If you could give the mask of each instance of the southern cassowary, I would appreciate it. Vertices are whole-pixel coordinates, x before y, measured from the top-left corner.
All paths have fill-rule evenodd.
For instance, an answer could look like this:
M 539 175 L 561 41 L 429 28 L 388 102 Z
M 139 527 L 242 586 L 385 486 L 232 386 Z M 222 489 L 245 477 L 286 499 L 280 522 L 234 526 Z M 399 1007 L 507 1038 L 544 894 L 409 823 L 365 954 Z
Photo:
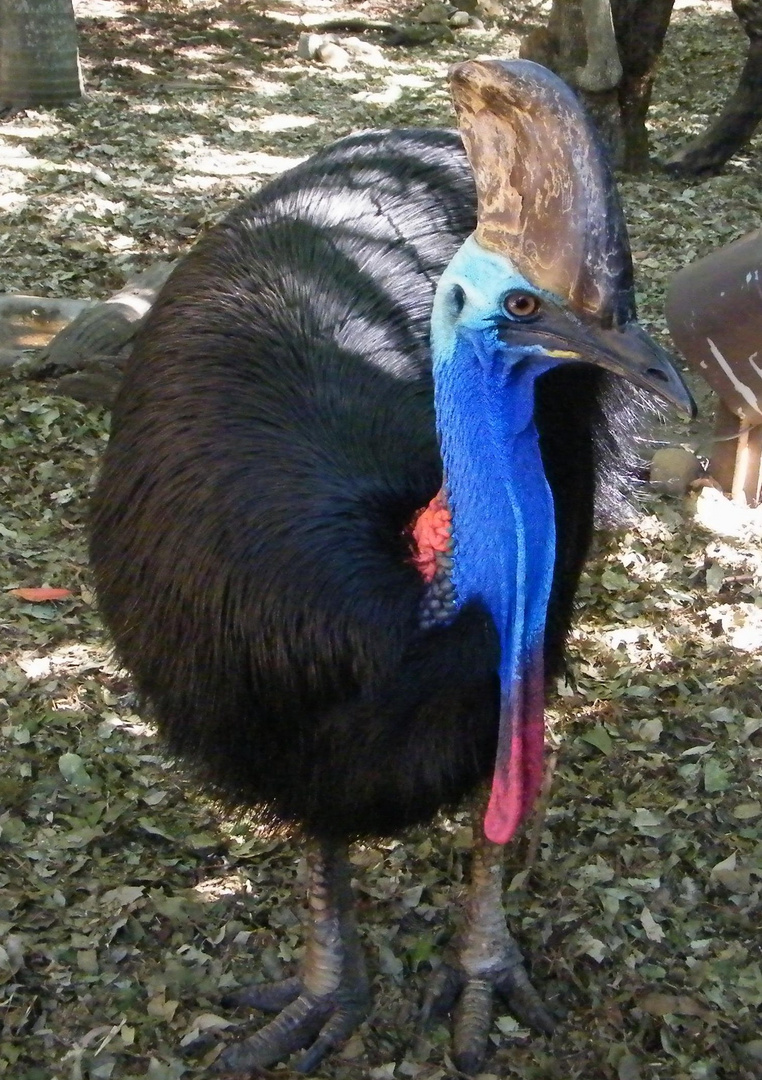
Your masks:
M 460 137 L 446 130 L 373 132 L 342 139 L 268 185 L 210 232 L 171 275 L 138 338 L 114 412 L 111 435 L 93 501 L 91 550 L 99 604 L 119 656 L 152 709 L 168 748 L 229 806 L 250 808 L 303 834 L 310 849 L 310 924 L 301 976 L 247 990 L 239 999 L 279 1013 L 271 1023 L 222 1055 L 227 1069 L 254 1070 L 307 1047 L 297 1066 L 306 1072 L 347 1035 L 367 1010 L 368 988 L 353 917 L 345 848 L 355 838 L 388 836 L 455 806 L 492 776 L 484 837 L 475 843 L 471 889 L 457 967 L 439 970 L 439 990 L 462 989 L 455 1021 L 455 1057 L 464 1071 L 477 1068 L 487 1043 L 492 991 L 500 991 L 523 1019 L 547 1031 L 552 1021 L 528 980 L 501 911 L 499 854 L 532 802 L 542 773 L 543 681 L 558 671 L 576 585 L 590 539 L 596 498 L 616 497 L 633 383 L 687 407 L 690 399 L 669 360 L 635 322 L 630 254 L 621 209 L 591 127 L 570 91 L 550 73 L 528 62 L 463 64 L 454 74 L 454 89 L 477 178 L 478 195 Z

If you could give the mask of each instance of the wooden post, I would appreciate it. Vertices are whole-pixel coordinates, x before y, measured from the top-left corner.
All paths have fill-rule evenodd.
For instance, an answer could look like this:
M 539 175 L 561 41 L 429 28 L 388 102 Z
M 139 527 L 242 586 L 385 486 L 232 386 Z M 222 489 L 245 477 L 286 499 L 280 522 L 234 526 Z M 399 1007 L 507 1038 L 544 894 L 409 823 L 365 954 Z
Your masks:
M 751 427 L 744 425 L 743 421 L 720 401 L 717 409 L 713 444 L 709 467 L 709 473 L 736 502 L 757 505 L 762 498 L 762 424 Z

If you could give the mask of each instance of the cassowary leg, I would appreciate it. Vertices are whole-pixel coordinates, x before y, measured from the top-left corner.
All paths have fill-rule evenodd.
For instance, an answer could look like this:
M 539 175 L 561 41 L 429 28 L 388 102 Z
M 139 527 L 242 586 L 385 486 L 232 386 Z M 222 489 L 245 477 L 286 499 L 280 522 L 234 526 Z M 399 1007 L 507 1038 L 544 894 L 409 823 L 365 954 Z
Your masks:
M 437 970 L 424 1000 L 422 1019 L 425 1024 L 433 1014 L 448 1010 L 454 1005 L 454 1058 L 459 1071 L 469 1075 L 478 1072 L 484 1060 L 493 1013 L 493 997 L 496 992 L 505 998 L 511 1011 L 523 1023 L 548 1035 L 554 1030 L 554 1020 L 527 976 L 521 951 L 506 927 L 502 898 L 504 846 L 489 842 L 483 835 L 481 818 L 474 826 L 475 835 L 471 879 L 465 906 L 463 929 L 456 947 L 456 961 L 453 965 L 444 964 Z
M 266 1067 L 308 1047 L 293 1067 L 298 1071 L 306 1073 L 312 1070 L 327 1053 L 343 1043 L 368 1012 L 369 988 L 355 922 L 346 845 L 324 844 L 308 853 L 309 873 L 309 917 L 305 958 L 300 976 L 273 983 L 251 986 L 227 999 L 231 1004 L 249 1005 L 269 1011 L 280 1010 L 275 1018 L 251 1037 L 227 1047 L 218 1060 L 218 1068 L 224 1071 L 244 1072 Z

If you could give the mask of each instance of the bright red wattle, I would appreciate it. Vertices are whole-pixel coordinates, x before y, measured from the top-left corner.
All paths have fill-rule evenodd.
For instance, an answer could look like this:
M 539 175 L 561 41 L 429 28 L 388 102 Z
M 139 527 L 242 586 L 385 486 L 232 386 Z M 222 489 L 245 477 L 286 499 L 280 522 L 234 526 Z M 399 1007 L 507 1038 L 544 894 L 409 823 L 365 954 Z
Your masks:
M 445 554 L 450 550 L 451 538 L 451 517 L 444 492 L 440 491 L 419 514 L 413 525 L 413 537 L 416 547 L 414 558 L 415 565 L 427 583 L 432 582 L 437 570 L 437 554 Z
M 531 660 L 519 685 L 515 687 L 510 699 L 502 705 L 508 714 L 501 717 L 501 729 L 511 733 L 506 746 L 499 746 L 488 807 L 484 823 L 486 839 L 501 844 L 507 843 L 531 809 L 541 789 L 544 769 L 544 685 L 542 655 Z

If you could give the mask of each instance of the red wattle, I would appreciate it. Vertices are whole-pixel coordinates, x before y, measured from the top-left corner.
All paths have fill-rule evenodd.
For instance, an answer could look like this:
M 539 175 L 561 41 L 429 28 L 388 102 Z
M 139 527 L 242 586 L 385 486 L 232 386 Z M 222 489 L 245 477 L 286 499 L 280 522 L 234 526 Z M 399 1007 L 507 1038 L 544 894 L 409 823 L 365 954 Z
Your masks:
M 413 526 L 413 537 L 416 547 L 414 558 L 415 565 L 427 583 L 432 582 L 437 570 L 437 554 L 448 553 L 451 545 L 451 516 L 444 492 L 440 491 L 418 515 Z
M 508 842 L 531 809 L 541 789 L 544 769 L 544 686 L 542 656 L 531 659 L 523 678 L 501 710 L 498 750 L 490 797 L 484 823 L 485 835 L 490 841 L 501 844 Z

